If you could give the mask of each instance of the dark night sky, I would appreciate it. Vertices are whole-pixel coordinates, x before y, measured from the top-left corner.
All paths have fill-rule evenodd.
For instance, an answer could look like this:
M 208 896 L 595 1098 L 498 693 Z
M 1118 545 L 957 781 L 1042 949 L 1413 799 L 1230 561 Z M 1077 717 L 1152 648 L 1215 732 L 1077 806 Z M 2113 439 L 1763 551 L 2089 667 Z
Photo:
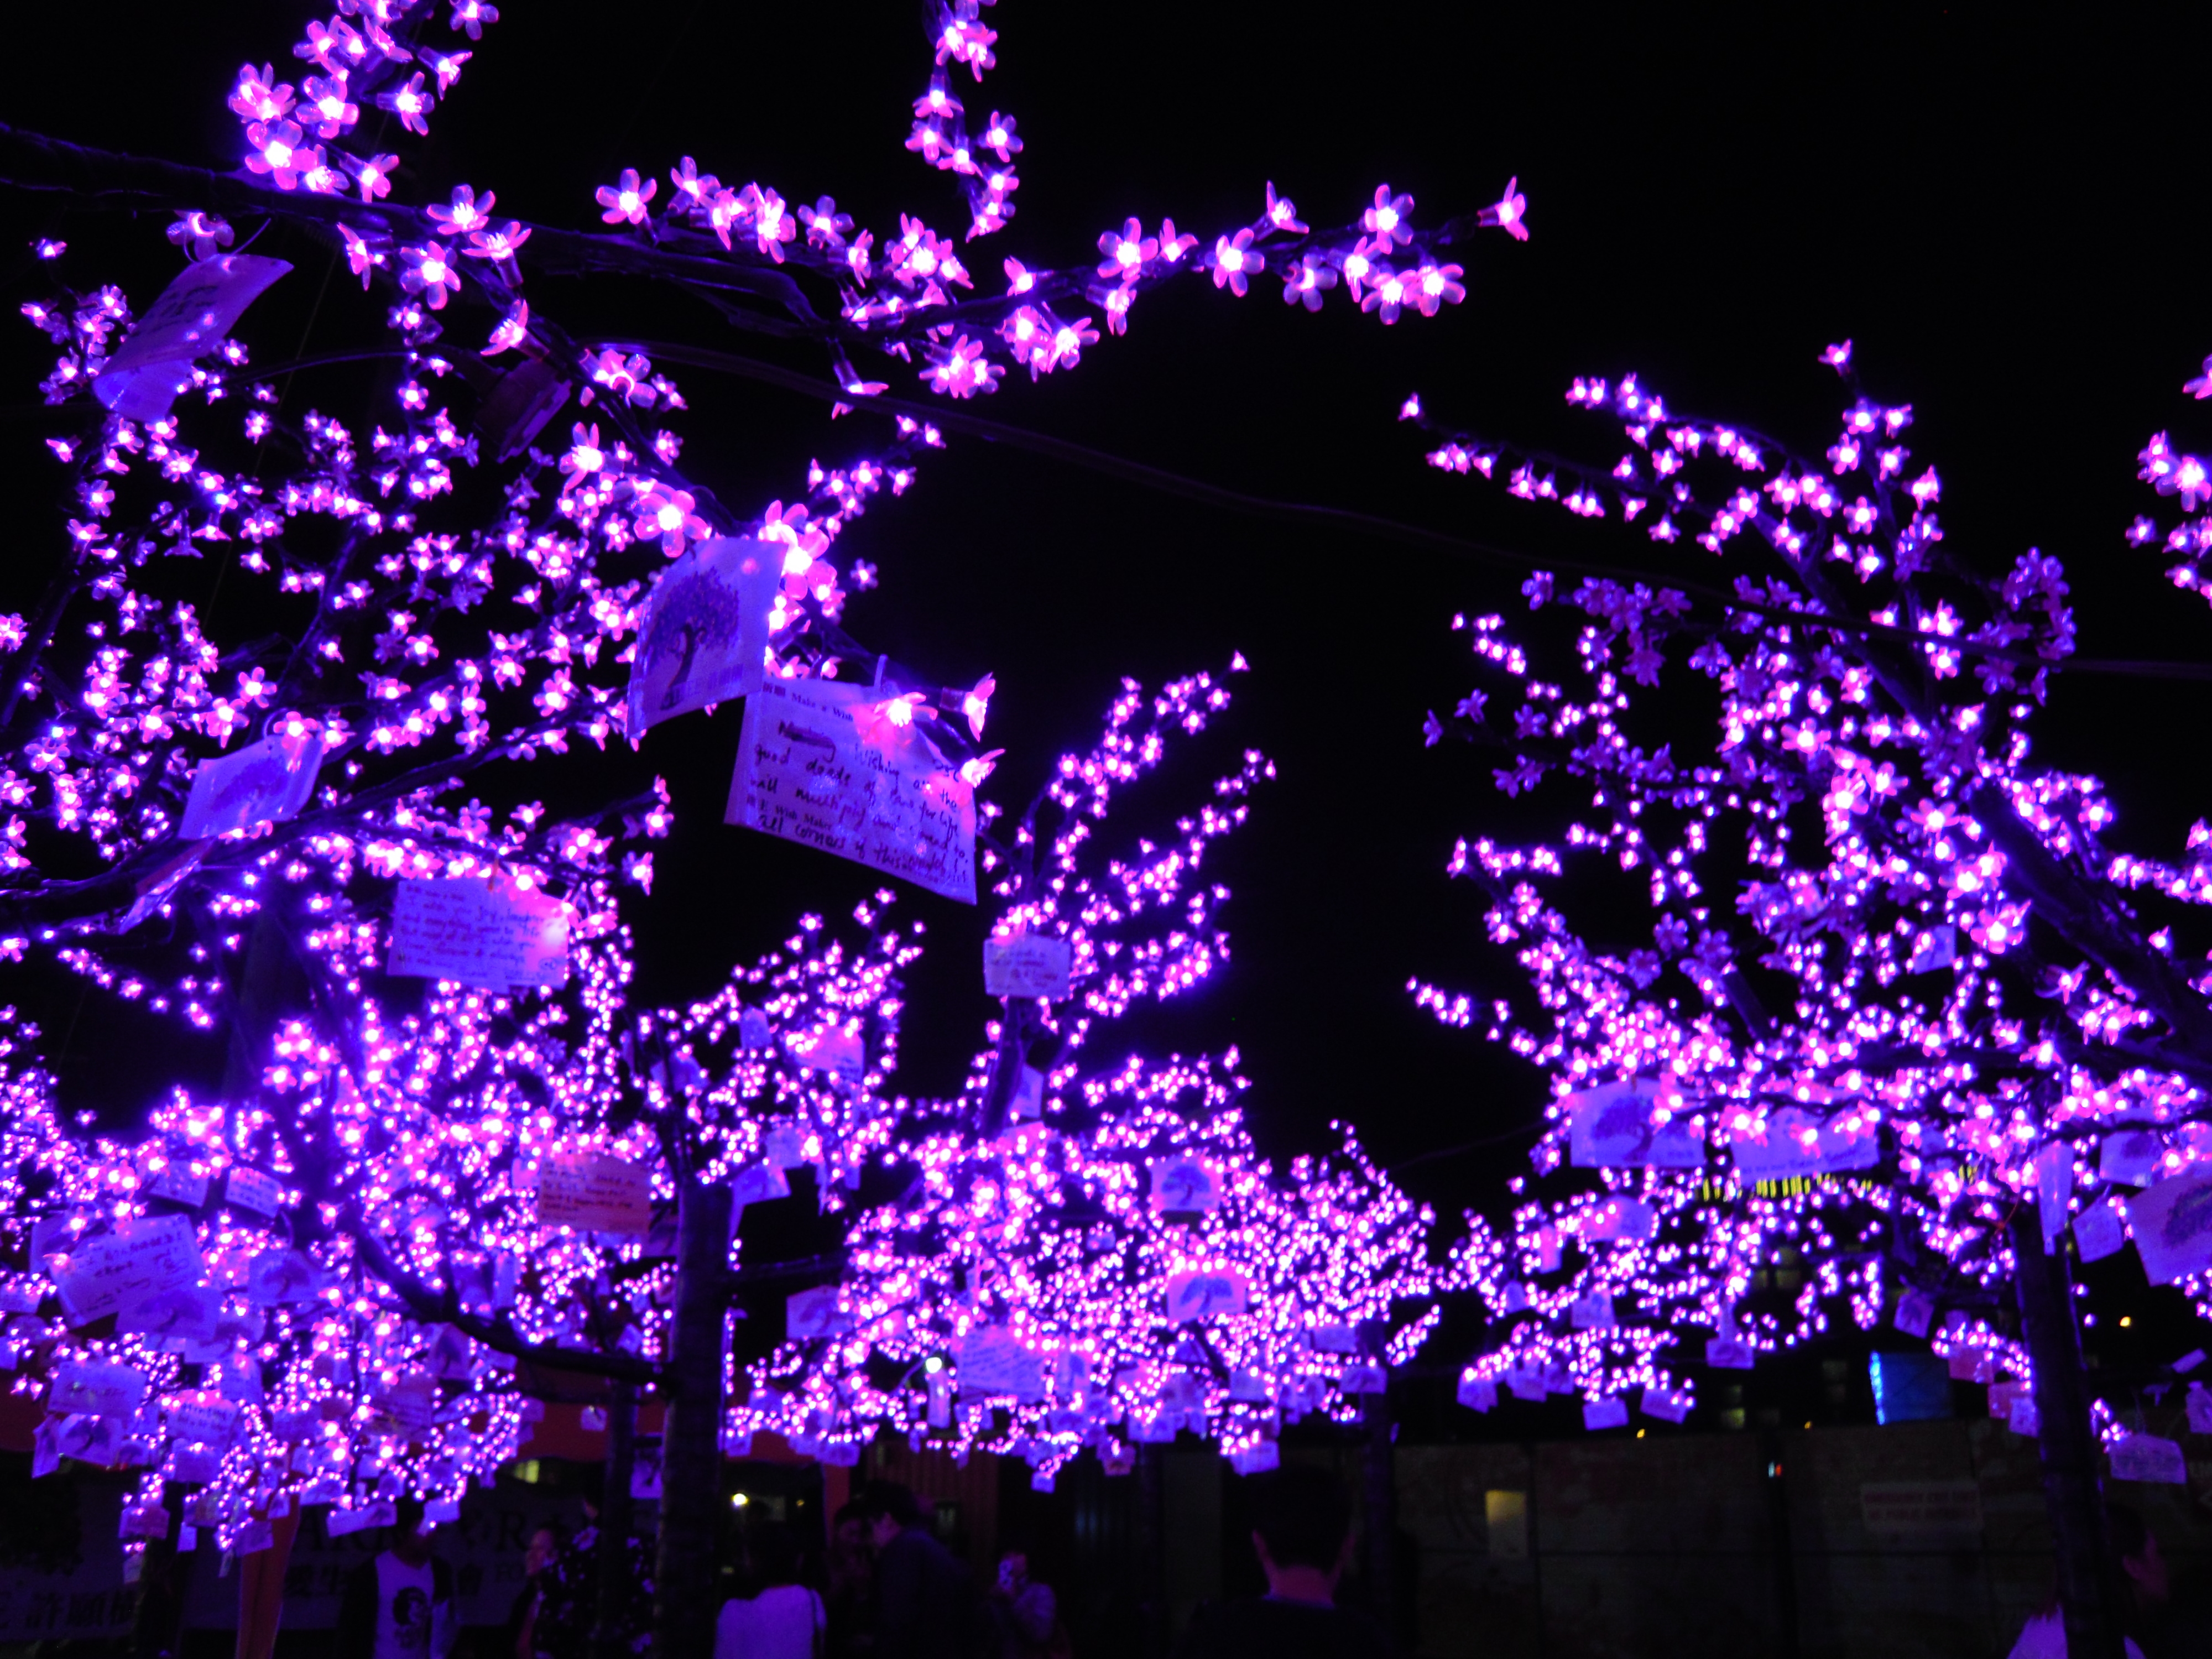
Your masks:
M 969 250 L 981 283 L 1006 257 L 1069 264 L 1130 213 L 1209 234 L 1256 216 L 1270 179 L 1316 224 L 1344 222 L 1386 178 L 1432 218 L 1489 203 L 1514 173 L 1530 198 L 1534 240 L 1479 240 L 1463 307 L 1387 330 L 1334 299 L 1317 319 L 1280 305 L 1271 282 L 1239 303 L 1195 284 L 1141 301 L 1128 333 L 1041 386 L 1014 380 L 976 411 L 1249 492 L 1362 508 L 1492 540 L 1680 570 L 1703 561 L 1430 472 L 1394 410 L 1415 387 L 1444 416 L 1611 459 L 1602 427 L 1571 421 L 1559 397 L 1573 374 L 1638 371 L 1679 406 L 1747 422 L 1809 449 L 1828 442 L 1838 384 L 1815 354 L 1850 335 L 1874 393 L 1917 406 L 1916 460 L 1942 468 L 1951 548 L 1991 568 L 2037 544 L 2073 569 L 2087 654 L 2201 657 L 2205 627 L 2118 533 L 2146 501 L 2132 458 L 2152 430 L 2207 441 L 2178 388 L 2211 344 L 2194 209 L 2204 22 L 1983 21 L 1966 10 L 1747 8 L 1679 25 L 1674 9 L 1183 6 L 1171 15 L 1009 0 L 995 9 L 1002 67 L 964 99 L 1016 114 L 1028 144 L 1014 228 Z M 1442 873 L 1454 837 L 1498 821 L 1486 761 L 1420 746 L 1421 711 L 1457 700 L 1470 683 L 1449 615 L 1517 606 L 1517 574 L 1203 510 L 1031 457 L 960 442 L 840 544 L 884 574 L 848 620 L 862 640 L 954 683 L 995 670 L 1003 801 L 1028 790 L 1059 749 L 1082 741 L 1123 672 L 1156 679 L 1246 653 L 1254 665 L 1223 742 L 1265 747 L 1282 774 L 1225 858 L 1237 957 L 1225 981 L 1146 1035 L 1150 1047 L 1243 1046 L 1262 1144 L 1287 1153 L 1345 1116 L 1392 1163 L 1527 1122 L 1545 1092 L 1537 1075 L 1418 1015 L 1401 988 L 1414 973 L 1493 995 L 1520 988 L 1512 964 L 1480 944 L 1480 902 Z M 526 219 L 595 227 L 590 190 L 627 164 L 662 174 L 678 157 L 806 202 L 826 191 L 881 235 L 902 208 L 957 229 L 957 196 L 900 146 L 929 66 L 916 7 L 537 7 L 515 0 L 420 149 L 398 143 L 435 193 L 465 179 Z M 0 119 L 85 142 L 228 166 L 239 141 L 222 100 L 240 60 L 282 59 L 311 11 L 245 0 L 222 8 L 132 7 L 87 48 L 81 13 L 53 7 L 12 21 Z M 738 714 L 655 732 L 638 765 L 669 772 L 684 817 L 641 923 L 647 993 L 681 996 L 781 936 L 799 908 L 842 912 L 873 884 L 865 873 L 719 824 Z M 2203 691 L 2132 681 L 2060 682 L 2045 751 L 2107 775 L 2145 847 L 2170 847 L 2189 818 L 2172 734 L 2205 714 Z M 795 492 L 806 459 L 853 459 L 884 432 L 781 392 L 678 370 L 693 407 L 684 465 L 741 513 Z M 978 915 L 919 896 L 938 944 L 906 1024 L 910 1089 L 950 1090 L 988 1012 L 974 971 Z M 301 266 L 248 320 L 262 362 L 373 336 L 380 310 L 342 277 L 314 308 L 327 255 L 276 232 L 263 245 Z M 729 333 L 706 310 L 663 291 L 542 285 L 535 307 L 818 368 L 805 354 Z M 66 229 L 143 303 L 171 267 L 157 221 Z M 1 340 L 9 467 L 29 468 L 40 338 L 19 325 Z M 1407 1182 L 1443 1207 L 1496 1198 L 1513 1148 L 1424 1163 Z M 7 604 L 58 550 L 48 468 L 22 506 Z M 0 270 L 46 221 L 1 195 Z

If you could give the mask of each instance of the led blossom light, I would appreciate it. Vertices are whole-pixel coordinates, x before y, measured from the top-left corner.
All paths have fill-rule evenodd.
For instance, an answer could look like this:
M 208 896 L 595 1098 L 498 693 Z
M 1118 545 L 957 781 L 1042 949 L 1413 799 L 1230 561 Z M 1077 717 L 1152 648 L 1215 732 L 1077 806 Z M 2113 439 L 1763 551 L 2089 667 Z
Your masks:
M 2033 1377 L 2026 1346 L 1992 1312 L 2015 1273 L 2009 1221 L 2022 1208 L 2094 1259 L 2136 1239 L 2148 1265 L 2212 1316 L 2212 1264 L 2140 1219 L 2202 1177 L 2209 1151 L 2207 977 L 2177 958 L 2171 924 L 2212 900 L 2199 834 L 2174 860 L 2118 851 L 2104 783 L 2034 758 L 2033 717 L 2074 651 L 2075 625 L 2060 562 L 2033 549 L 1988 574 L 1949 556 L 1938 515 L 1942 481 L 1907 464 L 1911 408 L 1862 394 L 1847 343 L 1824 355 L 1850 389 L 1839 440 L 1821 456 L 1675 409 L 1638 380 L 1576 381 L 1568 399 L 1615 422 L 1627 447 L 1614 467 L 1574 471 L 1529 456 L 1455 434 L 1430 460 L 1461 471 L 1505 463 L 1516 493 L 1629 522 L 1661 503 L 1644 533 L 1729 559 L 1753 546 L 1763 574 L 1708 595 L 1592 577 L 1569 592 L 1540 570 L 1523 586 L 1531 611 L 1571 612 L 1571 660 L 1555 672 L 1497 615 L 1462 618 L 1486 690 L 1428 729 L 1492 751 L 1491 779 L 1510 799 L 1564 774 L 1589 801 L 1564 833 L 1522 843 L 1497 831 L 1462 843 L 1451 866 L 1490 893 L 1487 929 L 1534 981 L 1534 1004 L 1462 996 L 1417 980 L 1414 997 L 1449 1024 L 1481 1027 L 1549 1075 L 1553 1091 L 1509 1231 L 1474 1220 L 1447 1282 L 1479 1295 L 1501 1334 L 1468 1364 L 1462 1396 L 1486 1409 L 1498 1393 L 1580 1395 L 1595 1425 L 1620 1421 L 1624 1401 L 1680 1421 L 1701 1366 L 1738 1367 L 1848 1324 L 1925 1334 L 1963 1378 Z M 1586 935 L 1559 879 L 1600 860 L 1645 892 L 1649 924 Z M 1686 672 L 1704 683 L 1711 738 L 1693 751 L 1652 708 L 1649 690 Z M 2143 453 L 2142 477 L 2197 514 L 2196 475 L 2161 434 Z M 1411 399 L 1405 417 L 1439 430 Z

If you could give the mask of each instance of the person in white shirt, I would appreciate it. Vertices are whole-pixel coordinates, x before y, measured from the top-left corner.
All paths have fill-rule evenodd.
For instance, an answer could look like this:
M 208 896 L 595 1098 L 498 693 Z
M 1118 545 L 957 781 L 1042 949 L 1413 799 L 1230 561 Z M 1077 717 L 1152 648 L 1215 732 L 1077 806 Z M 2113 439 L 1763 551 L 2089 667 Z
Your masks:
M 826 1620 L 823 1602 L 816 1591 L 799 1583 L 799 1550 L 789 1529 L 779 1522 L 753 1528 L 746 1546 L 747 1564 L 757 1592 L 750 1599 L 735 1598 L 724 1604 L 718 1622 L 714 1659 L 820 1659 L 825 1650 Z
M 451 1565 L 432 1554 L 428 1535 L 422 1529 L 422 1505 L 417 1498 L 403 1496 L 395 1502 L 395 1524 L 391 1528 L 386 1547 L 349 1578 L 341 1608 L 334 1649 L 338 1659 L 446 1659 L 460 1632 Z
M 2128 1603 L 2122 1610 L 2123 1623 L 2132 1626 L 2144 1612 L 2165 1603 L 2170 1595 L 2170 1576 L 2154 1536 L 2136 1511 L 2124 1504 L 2106 1505 L 2109 1530 L 2123 1569 Z M 2027 1620 L 2008 1659 L 2068 1659 L 2063 1612 L 2055 1592 L 2050 1601 Z M 2143 1659 L 2142 1652 L 2132 1637 L 2123 1637 L 2127 1659 Z

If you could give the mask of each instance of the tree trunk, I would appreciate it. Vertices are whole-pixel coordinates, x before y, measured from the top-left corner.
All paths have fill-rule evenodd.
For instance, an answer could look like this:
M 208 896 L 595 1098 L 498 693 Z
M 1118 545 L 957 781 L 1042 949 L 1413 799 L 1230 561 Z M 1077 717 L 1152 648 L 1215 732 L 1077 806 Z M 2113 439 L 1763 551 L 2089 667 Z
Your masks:
M 2120 1583 L 2099 1489 L 2096 1442 L 2069 1279 L 2063 1255 L 2045 1255 L 2038 1207 L 2031 1201 L 2015 1210 L 2009 1229 L 2016 1264 L 2016 1293 L 2033 1366 L 2043 1488 L 2051 1529 L 2069 1659 L 2123 1659 Z
M 1164 1553 L 1164 1476 L 1162 1446 L 1147 1443 L 1136 1447 L 1138 1568 L 1139 1576 L 1139 1610 L 1142 1628 L 1141 1654 L 1147 1659 L 1162 1659 L 1167 1651 L 1169 1609 L 1166 1596 Z
M 677 1299 L 666 1369 L 671 1386 L 662 1447 L 662 1492 L 654 1614 L 655 1659 L 711 1659 L 714 1633 L 720 1468 L 731 1195 L 728 1187 L 686 1182 L 679 1201 Z
M 1364 1408 L 1367 1433 L 1362 1457 L 1363 1493 L 1366 1529 L 1366 1565 L 1374 1617 L 1395 1639 L 1398 1636 L 1393 1421 L 1388 1392 L 1365 1395 Z
M 632 1479 L 637 1393 L 633 1383 L 618 1381 L 612 1383 L 607 1418 L 605 1485 L 598 1518 L 597 1562 L 597 1611 L 590 1646 L 595 1659 L 621 1659 L 629 1654 L 630 1632 L 627 1628 L 630 1591 L 629 1542 L 633 1528 Z

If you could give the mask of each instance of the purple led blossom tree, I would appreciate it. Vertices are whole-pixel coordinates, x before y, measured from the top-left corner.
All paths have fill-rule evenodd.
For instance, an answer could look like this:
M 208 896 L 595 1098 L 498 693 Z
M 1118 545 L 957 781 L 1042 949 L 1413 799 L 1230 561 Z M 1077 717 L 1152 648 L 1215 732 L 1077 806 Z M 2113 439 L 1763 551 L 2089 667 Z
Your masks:
M 1675 411 L 1637 380 L 1576 382 L 1569 400 L 1620 423 L 1627 448 L 1609 471 L 1449 433 L 1430 462 L 1735 563 L 1732 584 L 1650 581 L 1600 565 L 1571 586 L 1540 569 L 1522 586 L 1533 611 L 1578 613 L 1559 677 L 1495 615 L 1467 620 L 1481 684 L 1427 736 L 1493 750 L 1503 796 L 1553 815 L 1541 839 L 1464 842 L 1451 866 L 1491 893 L 1488 931 L 1528 972 L 1536 999 L 1477 1000 L 1417 981 L 1414 995 L 1448 1024 L 1481 1026 L 1549 1074 L 1554 1089 L 1508 1240 L 1477 1221 L 1455 1255 L 1455 1281 L 1481 1296 L 1495 1335 L 1464 1375 L 1462 1399 L 1489 1410 L 1498 1392 L 1580 1394 L 1593 1427 L 1624 1421 L 1633 1389 L 1647 1413 L 1680 1421 L 1692 1399 L 1685 1365 L 1744 1366 L 1846 1320 L 1929 1334 L 1959 1376 L 2032 1382 L 2013 1423 L 2039 1434 L 2072 1651 L 2118 1654 L 2112 1560 L 2096 1498 L 2095 1435 L 2060 1236 L 2069 1227 L 2089 1260 L 2136 1243 L 2153 1283 L 2179 1283 L 2204 1312 L 2211 1280 L 2211 979 L 2176 938 L 2212 891 L 2197 843 L 2170 862 L 2116 851 L 2104 784 L 2039 763 L 2031 734 L 2054 677 L 2081 664 L 2062 567 L 2033 549 L 1995 574 L 1951 556 L 1936 515 L 1942 484 L 1905 446 L 1912 410 L 1863 395 L 1846 343 L 1826 352 L 1852 398 L 1832 447 L 1806 456 L 1760 434 Z M 2177 586 L 2201 586 L 2206 472 L 2160 435 L 2142 454 L 2143 477 L 2184 509 L 2167 538 Z M 2107 1442 L 2125 1444 L 2116 1419 L 2097 1401 Z
M 629 170 L 597 193 L 603 228 L 585 234 L 494 218 L 495 193 L 460 185 L 443 204 L 404 203 L 385 133 L 423 134 L 498 13 L 457 0 L 441 41 L 432 4 L 392 0 L 308 26 L 295 83 L 249 64 L 230 94 L 246 143 L 243 171 L 224 175 L 0 131 L 0 183 L 121 210 L 168 206 L 186 268 L 137 314 L 119 287 L 53 285 L 23 308 L 60 349 L 43 391 L 67 423 L 48 444 L 76 495 L 65 557 L 32 614 L 1 622 L 0 955 L 88 982 L 90 1032 L 109 996 L 222 1038 L 221 1082 L 178 1083 L 143 1127 L 63 1121 L 27 1022 L 15 1021 L 8 1331 L 27 1386 L 50 1387 L 46 1452 L 148 1468 L 132 1524 L 145 1534 L 189 1523 L 250 1551 L 290 1507 L 322 1502 L 364 1525 L 403 1489 L 445 1503 L 514 1448 L 545 1372 L 588 1372 L 672 1398 L 657 1615 L 663 1653 L 703 1651 L 714 1453 L 720 1431 L 733 1203 L 770 1194 L 793 1159 L 818 1164 L 825 1192 L 899 1143 L 901 1109 L 882 1102 L 908 941 L 866 906 L 850 945 L 816 927 L 693 1008 L 633 1009 L 621 886 L 648 886 L 668 808 L 659 788 L 567 816 L 523 799 L 514 763 L 554 768 L 564 797 L 600 795 L 606 747 L 690 700 L 696 656 L 745 629 L 726 594 L 657 586 L 738 541 L 771 559 L 761 670 L 781 682 L 866 682 L 877 734 L 924 728 L 939 801 L 968 802 L 992 765 L 980 742 L 988 689 L 932 686 L 859 645 L 842 623 L 872 568 L 830 562 L 836 541 L 943 439 L 927 418 L 900 411 L 887 448 L 809 474 L 804 495 L 745 517 L 678 467 L 682 394 L 635 341 L 580 338 L 523 298 L 527 275 L 647 274 L 678 284 L 738 327 L 819 344 L 832 372 L 823 392 L 863 409 L 887 388 L 853 366 L 874 352 L 953 398 L 1072 367 L 1154 286 L 1201 276 L 1237 297 L 1264 274 L 1310 310 L 1334 287 L 1388 323 L 1464 297 L 1449 252 L 1481 225 L 1525 236 L 1521 196 L 1424 234 L 1386 186 L 1355 224 L 1316 234 L 1270 186 L 1260 220 L 1200 240 L 1130 222 L 1072 267 L 1004 265 L 1006 293 L 978 299 L 959 246 L 910 215 L 879 242 L 834 207 L 720 184 L 687 159 L 662 183 Z M 389 403 L 356 420 L 289 414 L 270 382 L 318 364 L 252 365 L 242 318 L 284 265 L 246 252 L 226 220 L 291 222 L 340 250 L 388 325 Z M 966 0 L 933 23 L 937 64 L 908 147 L 961 182 L 973 240 L 1012 216 L 1015 122 L 996 112 L 971 126 L 947 75 L 989 69 L 995 37 Z M 1210 897 L 1193 887 L 1183 925 L 1086 971 L 1085 1008 L 1192 983 L 1210 963 Z M 208 636 L 186 564 L 214 549 L 262 585 L 279 631 L 229 647 Z M 1016 999 L 961 1166 L 994 1155 L 1032 1043 L 1068 1033 L 1049 1011 Z M 678 344 L 651 356 L 807 384 L 787 371 Z M 1018 889 L 1008 926 L 1075 937 L 1046 900 Z M 1138 864 L 1152 896 L 1182 891 L 1174 860 Z M 630 683 L 659 668 L 675 683 L 648 708 Z M 1212 1094 L 1200 1139 L 1237 1133 Z M 534 445 L 573 401 L 564 444 Z M 1102 779 L 1136 763 L 1108 745 Z
M 990 950 L 1034 965 L 1036 979 L 1008 986 L 1007 1011 L 957 1107 L 963 1124 L 914 1145 L 915 1189 L 853 1227 L 842 1283 L 796 1302 L 786 1343 L 750 1370 L 738 1432 L 772 1427 L 832 1458 L 850 1457 L 884 1428 L 965 1454 L 977 1447 L 1026 1459 L 1042 1486 L 1087 1445 L 1114 1466 L 1133 1442 L 1170 1442 L 1182 1430 L 1218 1441 L 1241 1468 L 1269 1467 L 1280 1422 L 1320 1410 L 1343 1419 L 1427 1331 L 1426 1315 L 1393 1325 L 1427 1291 L 1425 1234 L 1431 1219 L 1376 1171 L 1350 1138 L 1337 1157 L 1297 1159 L 1280 1177 L 1257 1155 L 1240 1108 L 1237 1055 L 1091 1062 L 1085 1045 L 1137 1007 L 1191 991 L 1228 957 L 1218 915 L 1228 890 L 1202 878 L 1210 845 L 1243 823 L 1250 792 L 1273 768 L 1253 750 L 1166 836 L 1114 856 L 1104 848 L 1103 821 L 1182 735 L 1196 735 L 1230 702 L 1226 686 L 1200 674 L 1148 698 L 1132 683 L 1109 709 L 1104 738 L 1088 753 L 1068 756 L 994 856 L 1000 907 Z

